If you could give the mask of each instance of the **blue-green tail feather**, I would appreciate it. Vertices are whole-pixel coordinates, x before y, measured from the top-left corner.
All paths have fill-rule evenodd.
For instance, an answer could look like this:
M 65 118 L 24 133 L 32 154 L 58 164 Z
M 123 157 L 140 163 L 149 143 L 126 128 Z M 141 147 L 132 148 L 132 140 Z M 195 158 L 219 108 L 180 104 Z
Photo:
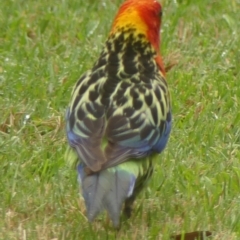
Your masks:
M 104 170 L 100 172 L 89 175 L 85 173 L 83 164 L 79 164 L 78 169 L 79 177 L 81 184 L 82 188 L 82 192 L 87 210 L 87 217 L 90 222 L 94 220 L 97 215 L 103 210 L 106 209 L 112 222 L 115 227 L 119 227 L 119 222 L 122 206 L 125 201 L 128 197 L 132 195 L 135 184 L 136 177 L 134 172 L 129 172 L 125 170 L 120 167 L 116 167 Z

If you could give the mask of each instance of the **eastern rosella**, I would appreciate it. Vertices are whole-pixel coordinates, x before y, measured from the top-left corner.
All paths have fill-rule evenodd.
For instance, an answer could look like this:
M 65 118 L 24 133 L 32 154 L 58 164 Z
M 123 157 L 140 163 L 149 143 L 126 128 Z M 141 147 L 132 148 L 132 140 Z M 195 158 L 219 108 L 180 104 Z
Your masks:
M 160 35 L 160 29 L 162 10 L 160 3 L 155 0 L 127 0 L 121 6 L 115 18 L 109 35 L 100 56 L 91 69 L 84 74 L 77 83 L 72 94 L 72 99 L 68 108 L 66 116 L 67 137 L 70 145 L 76 152 L 79 160 L 78 174 L 87 211 L 88 220 L 92 221 L 102 210 L 106 209 L 114 225 L 119 226 L 121 208 L 128 218 L 131 214 L 132 205 L 136 197 L 146 184 L 153 172 L 154 165 L 159 158 L 159 154 L 166 146 L 171 129 L 171 108 L 169 92 L 165 77 L 165 72 L 162 59 L 159 53 Z

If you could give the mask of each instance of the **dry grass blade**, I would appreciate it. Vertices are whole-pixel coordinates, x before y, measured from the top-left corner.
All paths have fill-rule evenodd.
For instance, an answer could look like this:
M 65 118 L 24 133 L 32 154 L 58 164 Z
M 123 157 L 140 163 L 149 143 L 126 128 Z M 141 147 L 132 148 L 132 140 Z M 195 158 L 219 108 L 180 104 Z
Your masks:
M 171 237 L 172 240 L 203 240 L 207 237 L 212 235 L 213 234 L 209 231 L 194 231 L 196 232 L 192 232 L 183 234 L 176 235 Z

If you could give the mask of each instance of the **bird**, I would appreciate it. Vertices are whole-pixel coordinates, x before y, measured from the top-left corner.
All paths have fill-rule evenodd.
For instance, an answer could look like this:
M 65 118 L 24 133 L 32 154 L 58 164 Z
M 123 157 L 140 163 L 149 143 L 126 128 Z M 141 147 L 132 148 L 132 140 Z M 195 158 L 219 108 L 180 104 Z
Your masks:
M 137 196 L 146 186 L 154 171 L 154 167 L 159 160 L 160 154 L 166 147 L 171 131 L 172 121 L 171 100 L 162 58 L 160 54 L 160 28 L 162 17 L 162 6 L 157 0 L 126 0 L 121 5 L 113 21 L 111 28 L 99 57 L 90 69 L 85 72 L 80 78 L 73 89 L 70 102 L 66 112 L 66 133 L 70 151 L 76 154 L 78 163 L 77 168 L 78 179 L 81 186 L 81 192 L 85 202 L 87 219 L 91 223 L 102 211 L 106 210 L 114 227 L 118 228 L 121 223 L 121 213 L 129 219 L 133 212 L 133 204 Z

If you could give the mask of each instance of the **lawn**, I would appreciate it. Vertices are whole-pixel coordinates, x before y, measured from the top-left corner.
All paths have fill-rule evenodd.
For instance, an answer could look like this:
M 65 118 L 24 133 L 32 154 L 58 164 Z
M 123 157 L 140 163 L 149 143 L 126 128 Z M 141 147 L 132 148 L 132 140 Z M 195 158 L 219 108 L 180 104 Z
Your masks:
M 169 240 L 169 235 L 200 230 L 212 230 L 214 240 L 231 240 L 240 239 L 240 77 L 240 0 L 234 0 L 165 0 L 163 6 L 163 18 L 161 34 L 161 51 L 165 64 L 168 68 L 167 79 L 171 91 L 174 121 L 170 142 L 161 157 L 149 186 L 136 202 L 133 217 L 127 221 L 123 221 L 121 230 L 116 232 L 107 223 L 104 215 L 100 216 L 91 226 L 87 221 L 85 215 L 85 206 L 79 195 L 75 169 L 66 164 L 64 157 L 66 146 L 64 115 L 69 101 L 72 88 L 80 75 L 90 68 L 98 57 L 108 33 L 113 18 L 121 2 L 120 0 L 97 1 L 93 0 L 43 0 L 39 1 L 27 0 L 2 0 L 0 10 L 0 194 L 0 240 L 28 240 L 37 239 L 41 240 L 112 239 L 156 239 Z

